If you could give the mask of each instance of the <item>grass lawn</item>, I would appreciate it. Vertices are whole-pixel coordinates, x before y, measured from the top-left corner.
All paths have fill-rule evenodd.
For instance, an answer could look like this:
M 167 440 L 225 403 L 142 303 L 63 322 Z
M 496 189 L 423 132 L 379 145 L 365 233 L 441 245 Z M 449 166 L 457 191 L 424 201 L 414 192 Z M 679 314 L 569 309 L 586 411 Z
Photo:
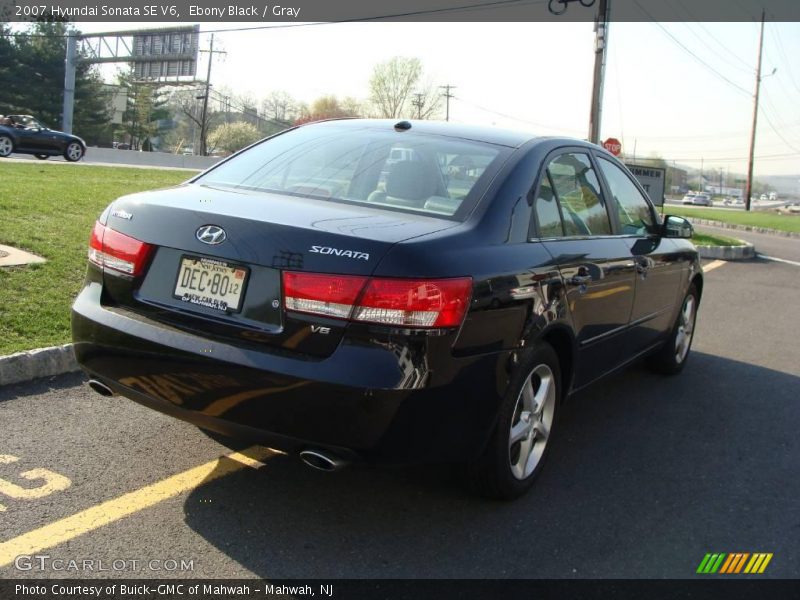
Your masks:
M 800 215 L 782 215 L 772 212 L 753 211 L 749 212 L 742 210 L 719 210 L 668 205 L 664 210 L 665 214 L 670 214 L 718 221 L 742 225 L 761 227 L 792 232 L 800 232 Z
M 702 233 L 695 230 L 694 234 L 691 241 L 697 246 L 723 246 L 742 245 L 739 240 L 727 237 Z
M 124 194 L 178 184 L 191 176 L 191 172 L 179 171 L 38 163 L 28 164 L 0 162 L 0 243 L 32 252 L 47 259 L 47 263 L 17 267 L 0 267 L 0 356 L 24 350 L 70 342 L 70 306 L 82 284 L 86 268 L 88 240 L 93 223 L 109 202 Z

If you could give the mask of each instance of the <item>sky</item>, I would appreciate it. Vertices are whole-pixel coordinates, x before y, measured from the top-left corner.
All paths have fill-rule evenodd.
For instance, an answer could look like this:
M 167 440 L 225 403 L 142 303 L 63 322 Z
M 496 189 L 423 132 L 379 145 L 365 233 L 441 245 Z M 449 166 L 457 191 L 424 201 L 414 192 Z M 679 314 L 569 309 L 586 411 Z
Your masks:
M 587 138 L 595 39 L 592 23 L 395 23 L 373 22 L 331 24 L 243 31 L 217 31 L 214 46 L 227 52 L 214 60 L 211 84 L 258 98 L 279 89 L 308 104 L 321 95 L 333 94 L 367 100 L 369 77 L 375 64 L 397 56 L 420 57 L 428 80 L 435 85 L 453 84 L 450 114 L 453 121 L 520 129 L 540 134 Z M 657 155 L 677 164 L 744 173 L 749 147 L 759 23 L 610 23 L 601 136 L 621 139 L 624 153 L 642 158 Z M 766 23 L 755 167 L 756 175 L 800 174 L 800 61 L 789 59 L 800 55 L 800 23 Z M 77 23 L 83 33 L 171 25 L 167 23 Z M 203 23 L 201 31 L 254 27 L 253 23 Z M 205 74 L 207 54 L 201 55 L 198 73 Z M 201 34 L 201 48 L 207 48 L 209 34 Z

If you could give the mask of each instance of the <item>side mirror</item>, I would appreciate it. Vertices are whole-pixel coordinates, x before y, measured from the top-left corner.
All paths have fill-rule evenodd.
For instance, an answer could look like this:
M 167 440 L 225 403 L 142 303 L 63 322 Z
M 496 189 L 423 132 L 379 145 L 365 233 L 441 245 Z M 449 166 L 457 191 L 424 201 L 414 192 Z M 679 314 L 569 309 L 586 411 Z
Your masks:
M 688 239 L 693 236 L 693 226 L 686 218 L 669 215 L 665 217 L 662 227 L 662 237 L 671 238 L 681 238 Z

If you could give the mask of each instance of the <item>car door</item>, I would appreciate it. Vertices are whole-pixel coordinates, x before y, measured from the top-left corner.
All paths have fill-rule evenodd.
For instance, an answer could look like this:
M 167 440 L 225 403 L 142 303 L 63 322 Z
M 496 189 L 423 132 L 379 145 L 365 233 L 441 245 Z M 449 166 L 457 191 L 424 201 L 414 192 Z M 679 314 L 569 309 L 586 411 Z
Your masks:
M 601 155 L 596 158 L 605 185 L 615 229 L 628 247 L 636 269 L 634 302 L 630 320 L 629 351 L 633 354 L 643 351 L 657 342 L 670 330 L 675 304 L 679 299 L 682 269 L 681 256 L 672 240 L 659 236 L 655 210 L 646 195 L 628 172 L 620 165 L 608 158 Z
M 15 138 L 15 146 L 18 151 L 29 152 L 33 152 L 37 150 L 36 141 L 33 130 L 20 126 L 14 126 L 13 130 Z
M 634 263 L 625 240 L 614 234 L 600 184 L 589 153 L 586 149 L 562 149 L 549 156 L 539 177 L 533 197 L 534 235 L 548 250 L 565 283 L 578 354 L 574 376 L 574 388 L 582 387 L 619 365 L 627 355 L 621 343 L 630 318 L 634 295 Z
M 32 150 L 39 151 L 46 153 L 51 153 L 60 150 L 62 143 L 62 138 L 55 132 L 44 127 L 37 126 L 26 130 L 29 135 L 29 143 Z

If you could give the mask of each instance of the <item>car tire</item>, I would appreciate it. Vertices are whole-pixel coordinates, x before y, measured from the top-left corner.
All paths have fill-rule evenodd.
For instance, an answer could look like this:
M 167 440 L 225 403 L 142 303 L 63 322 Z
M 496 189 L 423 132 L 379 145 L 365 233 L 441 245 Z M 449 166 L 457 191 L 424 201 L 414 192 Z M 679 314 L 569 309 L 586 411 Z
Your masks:
M 49 157 L 49 155 L 45 154 L 35 154 L 36 158 L 40 160 L 47 160 Z
M 654 371 L 666 375 L 675 375 L 682 371 L 689 357 L 694 333 L 699 297 L 696 286 L 692 284 L 683 300 L 681 307 L 669 337 L 661 348 L 647 359 L 648 366 Z
M 67 161 L 74 162 L 80 161 L 84 154 L 84 148 L 80 143 L 76 142 L 70 142 L 65 149 L 64 153 L 64 157 Z
M 4 158 L 10 156 L 14 150 L 14 145 L 13 140 L 10 136 L 4 135 L 0 135 L 0 158 Z
M 557 355 L 550 345 L 542 343 L 524 352 L 513 373 L 504 398 L 499 408 L 497 422 L 491 437 L 481 456 L 469 466 L 469 478 L 471 486 L 476 493 L 493 499 L 510 500 L 518 497 L 527 491 L 541 471 L 551 440 L 561 394 L 561 372 Z

